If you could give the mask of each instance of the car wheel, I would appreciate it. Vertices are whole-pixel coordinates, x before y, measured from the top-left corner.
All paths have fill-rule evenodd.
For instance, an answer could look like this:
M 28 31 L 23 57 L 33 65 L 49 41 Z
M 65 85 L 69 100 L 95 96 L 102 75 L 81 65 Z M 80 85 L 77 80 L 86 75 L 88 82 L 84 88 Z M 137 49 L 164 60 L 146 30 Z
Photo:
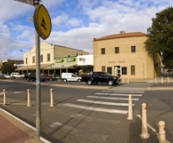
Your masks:
M 52 81 L 52 79 L 49 80 Z
M 79 79 L 76 81 L 81 82 L 81 79 Z
M 62 81 L 67 82 L 67 79 L 65 79 Z
M 28 77 L 27 79 L 28 83 L 30 80 Z
M 89 85 L 92 85 L 92 80 L 91 79 L 87 81 L 88 86 Z
M 113 80 L 109 80 L 108 83 L 109 86 L 112 86 L 113 84 Z

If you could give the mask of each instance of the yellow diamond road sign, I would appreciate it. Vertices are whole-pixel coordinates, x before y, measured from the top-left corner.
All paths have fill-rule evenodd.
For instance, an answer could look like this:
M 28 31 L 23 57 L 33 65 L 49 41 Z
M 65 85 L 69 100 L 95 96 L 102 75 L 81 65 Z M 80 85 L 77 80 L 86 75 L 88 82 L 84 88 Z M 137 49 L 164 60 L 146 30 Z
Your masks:
M 42 5 L 40 5 L 35 9 L 34 16 L 34 25 L 36 30 L 42 39 L 44 40 L 48 38 L 51 32 L 52 26 L 50 16 L 46 8 L 41 4 Z

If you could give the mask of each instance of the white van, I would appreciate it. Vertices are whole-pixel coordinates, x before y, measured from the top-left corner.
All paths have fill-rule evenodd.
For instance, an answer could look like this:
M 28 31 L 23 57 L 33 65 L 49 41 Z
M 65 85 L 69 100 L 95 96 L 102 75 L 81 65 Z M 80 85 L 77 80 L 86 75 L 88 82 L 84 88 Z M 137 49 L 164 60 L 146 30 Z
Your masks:
M 72 73 L 62 73 L 61 78 L 61 80 L 65 81 L 63 82 L 72 81 L 76 81 L 80 82 L 81 81 L 81 77 L 79 77 L 76 75 Z

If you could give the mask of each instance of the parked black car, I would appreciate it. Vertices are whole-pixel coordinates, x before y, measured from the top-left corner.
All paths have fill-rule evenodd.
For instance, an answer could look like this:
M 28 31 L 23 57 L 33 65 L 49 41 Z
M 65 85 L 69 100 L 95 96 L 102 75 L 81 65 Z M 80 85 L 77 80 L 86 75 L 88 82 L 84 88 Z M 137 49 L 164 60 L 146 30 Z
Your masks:
M 110 74 L 106 72 L 93 72 L 89 74 L 86 74 L 82 75 L 82 81 L 87 83 L 89 85 L 101 83 L 106 83 L 111 86 L 114 85 L 118 85 L 121 81 L 121 79 L 117 76 L 113 76 Z
M 35 81 L 36 80 L 36 76 L 35 73 L 30 73 L 26 75 L 25 76 L 25 80 L 30 81 Z M 40 80 L 44 82 L 46 80 L 44 76 L 40 76 Z

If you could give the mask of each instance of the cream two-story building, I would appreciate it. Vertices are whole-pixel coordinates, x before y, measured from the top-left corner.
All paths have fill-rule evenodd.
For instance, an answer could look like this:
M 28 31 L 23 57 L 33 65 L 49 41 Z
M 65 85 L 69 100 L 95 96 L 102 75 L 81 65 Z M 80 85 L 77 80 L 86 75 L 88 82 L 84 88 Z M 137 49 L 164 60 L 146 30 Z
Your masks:
M 60 71 L 61 68 L 65 68 L 68 72 L 68 69 L 75 68 L 71 65 L 70 64 L 65 67 L 64 65 L 59 66 L 55 66 L 56 64 L 57 59 L 61 59 L 75 57 L 79 55 L 88 55 L 89 53 L 85 51 L 72 48 L 58 45 L 52 44 L 50 44 L 46 42 L 42 42 L 41 44 L 40 42 L 40 64 L 41 74 L 55 74 Z M 24 73 L 35 72 L 36 68 L 36 50 L 35 46 L 28 52 L 24 53 L 24 66 L 16 69 L 18 70 L 16 71 L 21 71 Z
M 158 74 L 160 73 L 160 59 L 159 55 L 155 55 L 154 57 L 148 54 L 145 47 L 144 42 L 145 42 L 147 38 L 147 34 L 141 33 L 142 32 L 125 33 L 124 31 L 120 31 L 120 33 L 106 36 L 99 38 L 94 38 L 93 41 L 94 63 L 94 71 L 105 71 L 110 73 L 113 75 L 117 75 L 121 77 L 121 78 L 138 79 L 154 78 Z

